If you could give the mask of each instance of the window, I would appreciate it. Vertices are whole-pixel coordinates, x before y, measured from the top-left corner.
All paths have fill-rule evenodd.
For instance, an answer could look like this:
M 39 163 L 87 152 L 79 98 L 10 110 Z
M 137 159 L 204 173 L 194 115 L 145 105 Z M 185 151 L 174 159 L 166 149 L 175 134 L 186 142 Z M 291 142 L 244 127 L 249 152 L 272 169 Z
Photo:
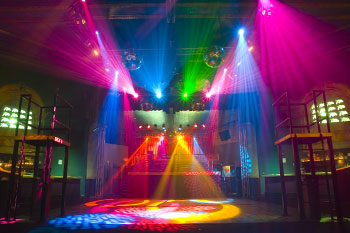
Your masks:
M 2 116 L 1 114 L 0 128 L 16 128 L 17 123 L 18 119 L 20 119 L 24 120 L 27 118 L 27 114 L 25 110 L 21 110 L 20 114 L 19 111 L 17 108 L 12 108 L 5 106 L 4 108 L 3 106 Z M 32 112 L 29 112 L 29 117 L 28 124 L 32 124 Z M 24 129 L 25 127 L 25 125 L 20 123 L 19 125 L 19 129 Z M 28 125 L 28 129 L 32 129 L 32 127 Z
M 350 122 L 350 117 L 343 100 L 341 99 L 335 99 L 337 100 L 327 102 L 327 105 L 329 117 L 331 123 L 344 122 Z M 324 105 L 324 103 L 322 103 L 318 105 L 318 113 L 320 118 L 326 117 L 326 109 Z M 316 114 L 315 107 L 313 104 L 311 107 L 312 115 L 312 119 L 314 123 L 316 120 Z M 325 119 L 320 122 L 324 124 L 328 122 L 326 119 Z

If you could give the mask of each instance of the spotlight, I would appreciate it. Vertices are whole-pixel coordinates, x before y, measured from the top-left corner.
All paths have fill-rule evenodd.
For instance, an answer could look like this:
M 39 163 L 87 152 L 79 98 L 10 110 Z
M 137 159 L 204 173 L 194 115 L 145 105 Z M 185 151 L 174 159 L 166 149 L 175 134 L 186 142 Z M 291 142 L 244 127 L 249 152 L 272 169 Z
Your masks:
M 150 137 L 146 137 L 146 142 L 149 138 Z
M 206 125 L 204 124 L 202 124 L 202 128 L 206 128 Z
M 124 94 L 126 92 L 126 88 L 124 86 L 123 88 Z
M 108 72 L 111 70 L 108 68 L 104 69 Z
M 86 0 L 81 0 L 82 2 L 86 2 Z
M 248 50 L 251 51 L 254 49 L 253 45 L 252 47 L 251 45 Z
M 206 98 L 210 98 L 211 97 L 211 93 L 209 92 L 206 93 Z
M 224 73 L 228 72 L 227 71 L 227 68 L 224 68 Z
M 166 128 L 165 129 L 166 125 L 164 123 L 162 126 L 162 130 L 165 130 Z
M 180 124 L 178 130 L 181 131 L 182 129 L 182 124 Z
M 198 128 L 198 124 L 196 124 L 198 123 L 194 124 L 194 128 Z
M 136 99 L 140 96 L 136 93 L 134 93 L 133 97 L 134 95 L 134 99 L 135 97 Z
M 118 76 L 119 75 L 119 71 L 117 69 L 115 72 L 115 76 Z
M 141 125 L 139 125 L 138 128 L 141 129 L 144 127 Z
M 147 129 L 151 129 L 151 125 L 148 124 L 147 127 Z
M 97 56 L 99 55 L 99 51 L 95 49 L 94 48 L 93 53 L 96 57 Z
M 160 141 L 163 141 L 164 140 L 164 136 L 161 136 L 160 139 Z
M 156 96 L 159 100 L 162 96 L 162 95 L 160 91 L 159 90 L 156 92 Z
M 99 35 L 99 33 L 96 29 L 95 34 L 98 35 Z
M 244 30 L 243 28 L 239 29 L 238 32 L 239 36 L 243 36 L 245 31 Z
M 186 98 L 188 97 L 188 93 L 186 93 L 188 92 L 184 93 L 183 97 L 184 95 L 184 98 Z

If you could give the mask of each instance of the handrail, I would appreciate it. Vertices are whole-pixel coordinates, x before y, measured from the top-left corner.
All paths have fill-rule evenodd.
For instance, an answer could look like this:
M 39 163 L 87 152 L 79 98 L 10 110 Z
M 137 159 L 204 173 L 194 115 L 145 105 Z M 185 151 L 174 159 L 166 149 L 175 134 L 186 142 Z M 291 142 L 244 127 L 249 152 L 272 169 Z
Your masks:
M 54 120 L 54 122 L 58 124 L 64 128 L 68 129 L 69 131 L 70 129 L 70 128 L 61 122 L 57 120 Z M 57 128 L 52 129 L 54 130 Z
M 72 109 L 68 106 L 43 106 L 40 108 L 47 109 L 48 109 L 56 107 L 57 110 L 59 108 L 64 109 Z
M 31 101 L 28 97 L 31 95 L 22 95 L 22 97 L 26 99 L 38 107 L 41 107 L 41 105 L 32 100 Z
M 282 125 L 290 120 L 290 119 L 288 116 L 286 119 L 275 125 L 277 126 L 274 127 L 278 128 Z
M 33 124 L 30 124 L 26 122 L 28 121 L 19 119 L 19 123 L 20 121 L 21 123 L 26 125 L 27 126 L 33 127 L 34 129 L 38 129 L 38 127 Z
M 69 103 L 64 99 L 64 98 L 57 94 L 54 96 L 59 99 L 70 108 L 72 109 L 74 107 Z
M 309 120 L 309 115 L 308 109 L 309 111 L 308 105 L 313 102 L 315 104 L 316 104 L 320 101 L 325 103 L 325 91 L 323 90 L 314 90 L 313 93 L 312 98 L 306 100 L 305 102 L 301 103 L 295 102 L 297 103 L 291 103 L 288 97 L 288 93 L 286 92 L 284 93 L 271 104 L 276 108 L 288 111 L 285 119 L 275 125 L 276 130 L 278 130 L 278 128 L 290 128 L 292 133 L 294 129 L 299 128 L 303 128 L 307 129 L 308 132 L 310 132 L 310 128 L 317 124 L 318 125 L 323 121 L 329 119 L 328 114 L 324 117 L 320 117 L 317 111 L 316 116 L 317 120 Z M 306 125 L 297 125 L 295 126 L 292 124 L 291 109 L 297 107 L 303 107 L 304 109 L 304 116 L 306 121 Z M 323 95 L 323 100 L 320 99 L 318 102 L 317 100 L 320 96 L 322 97 Z M 290 124 L 286 124 L 289 120 Z M 315 106 L 315 111 L 317 108 L 317 106 Z M 328 120 L 327 125 L 328 127 L 329 122 Z M 289 109 L 285 109 L 286 106 Z M 319 131 L 321 130 L 320 128 Z
M 53 129 L 51 128 L 46 127 L 44 128 L 40 128 L 40 130 L 44 131 L 48 131 Z M 54 128 L 54 131 L 63 130 L 68 130 L 65 128 Z
M 287 96 L 287 92 L 286 92 L 280 96 L 272 105 L 273 106 L 274 106 L 282 99 Z

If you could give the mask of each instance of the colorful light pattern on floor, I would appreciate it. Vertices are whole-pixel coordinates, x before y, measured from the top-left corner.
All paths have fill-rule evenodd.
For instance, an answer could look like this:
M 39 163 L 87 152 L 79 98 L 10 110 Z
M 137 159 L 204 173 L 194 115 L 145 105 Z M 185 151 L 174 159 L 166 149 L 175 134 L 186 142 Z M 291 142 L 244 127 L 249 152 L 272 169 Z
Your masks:
M 48 222 L 51 226 L 62 228 L 67 228 L 72 230 L 81 229 L 104 229 L 122 227 L 135 230 L 160 231 L 172 231 L 193 229 L 196 223 L 209 223 L 220 222 L 234 218 L 240 214 L 240 209 L 233 204 L 234 199 L 214 200 L 201 200 L 197 199 L 189 200 L 161 200 L 117 199 L 104 199 L 86 203 L 85 206 L 91 207 L 88 214 L 67 216 L 63 218 L 59 218 L 53 219 Z
M 23 219 L 19 219 L 6 221 L 5 218 L 0 218 L 0 225 L 9 224 L 15 223 L 21 221 L 25 220 Z

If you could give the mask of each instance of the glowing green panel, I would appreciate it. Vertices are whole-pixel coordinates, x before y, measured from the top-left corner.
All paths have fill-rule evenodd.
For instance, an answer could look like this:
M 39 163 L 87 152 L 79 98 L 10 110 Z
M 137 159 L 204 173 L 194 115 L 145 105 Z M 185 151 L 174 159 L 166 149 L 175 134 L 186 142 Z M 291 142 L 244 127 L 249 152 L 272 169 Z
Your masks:
M 342 99 L 338 99 L 336 100 L 327 102 L 328 113 L 329 115 L 329 119 L 331 123 L 344 122 L 349 122 L 350 120 L 349 116 L 348 115 L 348 111 L 345 110 L 346 108 Z M 322 103 L 318 105 L 318 114 L 322 117 L 326 117 L 327 115 L 325 105 Z M 315 123 L 316 120 L 316 115 L 315 106 L 313 105 L 312 104 L 311 109 L 312 118 Z M 327 123 L 326 119 L 321 122 L 323 124 Z
M 339 115 L 342 116 L 344 116 L 348 114 L 348 112 L 346 111 L 339 111 Z
M 330 112 L 332 113 L 329 113 L 329 116 L 332 118 L 338 116 L 338 114 L 334 112 Z
M 18 120 L 18 118 L 22 119 L 26 119 L 27 115 L 26 111 L 22 109 L 19 115 L 19 110 L 16 108 L 11 108 L 7 106 L 6 105 L 3 109 L 0 122 L 1 122 L 0 127 L 3 128 L 16 128 Z M 19 127 L 19 129 L 23 129 L 26 127 L 22 124 L 20 124 Z M 30 124 L 32 124 L 32 116 L 29 116 L 30 121 L 27 122 Z M 28 126 L 28 129 L 30 129 L 33 127 Z
M 350 122 L 350 118 L 348 117 L 342 117 L 341 120 L 343 122 Z
M 338 99 L 335 101 L 337 105 L 344 102 L 342 99 Z

